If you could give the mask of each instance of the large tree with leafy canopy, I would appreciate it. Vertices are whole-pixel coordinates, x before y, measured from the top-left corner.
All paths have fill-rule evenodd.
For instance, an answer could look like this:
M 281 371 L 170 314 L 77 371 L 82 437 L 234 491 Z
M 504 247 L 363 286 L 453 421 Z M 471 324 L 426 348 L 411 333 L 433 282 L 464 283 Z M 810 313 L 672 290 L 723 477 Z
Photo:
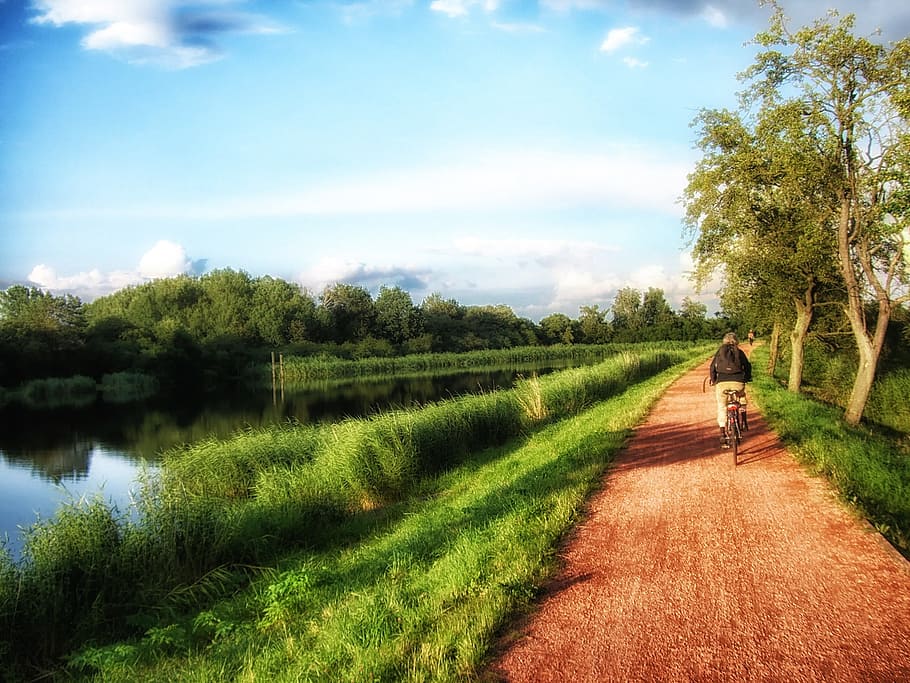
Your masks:
M 700 289 L 719 267 L 724 277 L 721 298 L 726 311 L 763 320 L 774 328 L 790 323 L 791 360 L 788 388 L 798 392 L 802 380 L 804 348 L 819 297 L 836 295 L 838 276 L 833 264 L 836 244 L 828 228 L 833 215 L 832 202 L 835 175 L 820 150 L 818 141 L 804 130 L 802 109 L 789 103 L 752 110 L 748 99 L 744 99 L 739 112 L 702 110 L 693 124 L 698 132 L 698 145 L 705 154 L 690 177 L 685 193 L 686 223 L 693 242 L 696 281 Z
M 893 308 L 909 300 L 905 249 L 910 213 L 907 182 L 910 165 L 910 41 L 907 37 L 887 45 L 872 39 L 854 35 L 854 15 L 841 16 L 835 11 L 807 26 L 793 32 L 778 1 L 768 0 L 772 13 L 768 30 L 759 34 L 754 41 L 762 48 L 745 76 L 752 83 L 748 95 L 767 109 L 789 102 L 802 110 L 804 128 L 819 141 L 819 149 L 836 172 L 833 228 L 837 245 L 837 260 L 846 291 L 845 310 L 858 351 L 858 369 L 844 415 L 847 423 L 859 423 L 869 395 Z M 867 304 L 873 303 L 874 315 L 867 315 Z

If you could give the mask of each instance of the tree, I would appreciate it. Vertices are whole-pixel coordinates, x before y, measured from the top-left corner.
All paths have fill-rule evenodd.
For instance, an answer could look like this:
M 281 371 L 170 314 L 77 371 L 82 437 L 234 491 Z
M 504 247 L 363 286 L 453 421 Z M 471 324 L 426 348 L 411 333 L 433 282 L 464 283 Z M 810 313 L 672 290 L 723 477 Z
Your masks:
M 545 344 L 554 344 L 559 343 L 568 344 L 572 344 L 576 338 L 576 334 L 573 330 L 574 324 L 571 318 L 565 314 L 559 313 L 555 313 L 545 317 L 540 320 L 539 326 L 544 338 Z
M 773 11 L 768 31 L 758 35 L 755 42 L 763 48 L 745 76 L 754 80 L 751 96 L 771 105 L 789 98 L 804 111 L 804 124 L 819 141 L 820 152 L 837 172 L 837 186 L 833 200 L 838 264 L 846 290 L 845 312 L 858 350 L 859 364 L 844 416 L 847 423 L 858 424 L 870 392 L 893 308 L 908 300 L 905 246 L 908 224 L 908 177 L 910 149 L 910 39 L 904 38 L 887 46 L 853 35 L 854 15 L 840 16 L 836 11 L 795 32 L 789 29 L 786 17 L 777 0 L 769 0 Z M 867 300 L 875 303 L 875 316 L 867 316 L 865 308 Z
M 423 318 L 424 328 L 431 337 L 431 347 L 433 351 L 457 351 L 464 350 L 463 341 L 467 331 L 464 321 L 465 309 L 454 299 L 444 299 L 440 293 L 434 292 L 426 297 L 419 307 Z
M 204 330 L 199 330 L 199 338 L 212 339 L 219 337 L 232 337 L 243 340 L 249 340 L 253 336 L 250 312 L 252 304 L 253 286 L 252 279 L 246 272 L 223 269 L 213 271 L 201 277 L 198 281 L 204 295 L 204 301 L 202 305 L 202 321 L 204 321 Z
M 0 292 L 0 383 L 11 384 L 35 377 L 74 374 L 81 371 L 80 365 L 83 359 L 84 333 L 86 325 L 83 303 L 77 297 L 67 294 L 58 297 L 34 287 L 14 285 Z
M 376 313 L 376 329 L 379 337 L 385 339 L 394 344 L 402 344 L 408 340 L 419 335 L 422 330 L 422 323 L 420 311 L 414 305 L 410 295 L 399 287 L 391 287 L 382 286 L 374 304 Z
M 610 336 L 610 326 L 606 319 L 607 312 L 600 310 L 598 305 L 581 306 L 578 322 L 578 327 L 580 334 L 580 342 L 588 344 L 597 344 L 608 343 Z
M 617 341 L 630 342 L 639 340 L 643 324 L 641 307 L 642 295 L 639 290 L 627 286 L 617 291 L 612 307 L 612 325 Z
M 643 295 L 641 310 L 641 316 L 646 338 L 650 340 L 663 340 L 673 338 L 678 319 L 667 301 L 662 288 L 650 287 Z
M 320 304 L 328 314 L 334 340 L 339 343 L 348 342 L 360 342 L 367 338 L 373 329 L 376 315 L 374 304 L 368 291 L 364 287 L 343 283 L 338 283 L 326 287 L 320 296 Z
M 798 391 L 802 382 L 804 348 L 820 292 L 833 292 L 838 272 L 833 268 L 835 244 L 827 228 L 832 215 L 830 202 L 834 176 L 819 149 L 817 141 L 804 130 L 802 110 L 791 103 L 762 107 L 748 123 L 750 101 L 744 97 L 741 114 L 710 110 L 702 111 L 694 122 L 699 131 L 698 145 L 705 153 L 685 188 L 686 222 L 692 235 L 696 235 L 693 251 L 698 288 L 721 266 L 724 284 L 720 294 L 725 310 L 740 314 L 763 309 L 774 323 L 792 320 L 789 390 Z
M 268 345 L 275 346 L 286 344 L 292 340 L 292 336 L 299 337 L 294 341 L 304 341 L 306 332 L 301 333 L 301 329 L 294 326 L 295 322 L 300 323 L 312 316 L 313 301 L 307 302 L 298 287 L 283 280 L 266 276 L 255 279 L 252 283 L 252 291 L 250 315 L 250 325 L 260 339 Z

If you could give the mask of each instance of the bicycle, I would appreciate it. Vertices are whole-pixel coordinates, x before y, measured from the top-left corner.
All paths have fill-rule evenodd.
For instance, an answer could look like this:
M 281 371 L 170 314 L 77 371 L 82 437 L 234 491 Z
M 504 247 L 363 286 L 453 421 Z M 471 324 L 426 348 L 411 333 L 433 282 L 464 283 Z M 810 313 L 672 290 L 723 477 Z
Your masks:
M 738 454 L 743 432 L 748 430 L 748 424 L 745 407 L 740 400 L 741 396 L 741 391 L 734 389 L 727 389 L 723 391 L 726 398 L 726 414 L 725 435 L 727 447 L 731 447 L 733 454 L 734 466 L 738 465 Z

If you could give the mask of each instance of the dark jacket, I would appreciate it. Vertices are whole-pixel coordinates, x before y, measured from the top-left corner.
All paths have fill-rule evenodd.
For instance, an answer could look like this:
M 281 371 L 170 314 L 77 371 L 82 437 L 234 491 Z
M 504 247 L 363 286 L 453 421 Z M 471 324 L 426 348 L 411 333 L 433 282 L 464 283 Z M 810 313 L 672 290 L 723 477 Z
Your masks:
M 752 366 L 744 352 L 738 346 L 722 344 L 712 360 L 709 371 L 711 385 L 725 381 L 752 382 Z M 732 347 L 739 359 L 740 371 L 731 373 L 725 372 L 724 354 L 730 352 L 724 348 L 728 346 Z

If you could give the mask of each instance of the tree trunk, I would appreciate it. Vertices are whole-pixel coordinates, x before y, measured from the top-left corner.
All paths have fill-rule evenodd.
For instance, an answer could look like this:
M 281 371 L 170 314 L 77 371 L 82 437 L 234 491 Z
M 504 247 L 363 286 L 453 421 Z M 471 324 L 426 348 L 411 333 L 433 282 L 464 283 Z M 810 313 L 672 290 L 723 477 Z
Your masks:
M 852 313 L 848 312 L 859 352 L 859 363 L 850 396 L 846 407 L 844 419 L 849 424 L 858 424 L 862 417 L 864 409 L 873 385 L 879 358 L 890 318 L 891 308 L 889 301 L 879 301 L 878 315 L 873 336 L 870 338 L 863 324 L 863 334 L 859 336 L 854 325 Z M 865 323 L 864 316 L 861 321 Z
M 854 240 L 852 235 L 851 204 L 850 193 L 846 192 L 842 197 L 838 229 L 838 256 L 847 291 L 846 314 L 858 349 L 859 362 L 851 393 L 845 411 L 844 419 L 848 424 L 855 425 L 860 422 L 872 387 L 879 357 L 891 315 L 891 304 L 887 294 L 876 289 L 878 306 L 878 314 L 873 334 L 869 334 L 863 302 L 862 287 L 852 257 L 851 250 Z
M 788 391 L 796 393 L 800 391 L 804 365 L 805 342 L 814 311 L 814 286 L 810 284 L 804 295 L 804 300 L 794 297 L 796 312 L 796 321 L 790 335 L 791 347 L 791 361 L 788 382 Z
M 775 321 L 773 325 L 769 351 L 769 359 L 767 368 L 767 372 L 769 376 L 773 377 L 775 372 L 777 363 L 779 358 L 779 347 L 781 332 L 781 325 L 779 321 Z

